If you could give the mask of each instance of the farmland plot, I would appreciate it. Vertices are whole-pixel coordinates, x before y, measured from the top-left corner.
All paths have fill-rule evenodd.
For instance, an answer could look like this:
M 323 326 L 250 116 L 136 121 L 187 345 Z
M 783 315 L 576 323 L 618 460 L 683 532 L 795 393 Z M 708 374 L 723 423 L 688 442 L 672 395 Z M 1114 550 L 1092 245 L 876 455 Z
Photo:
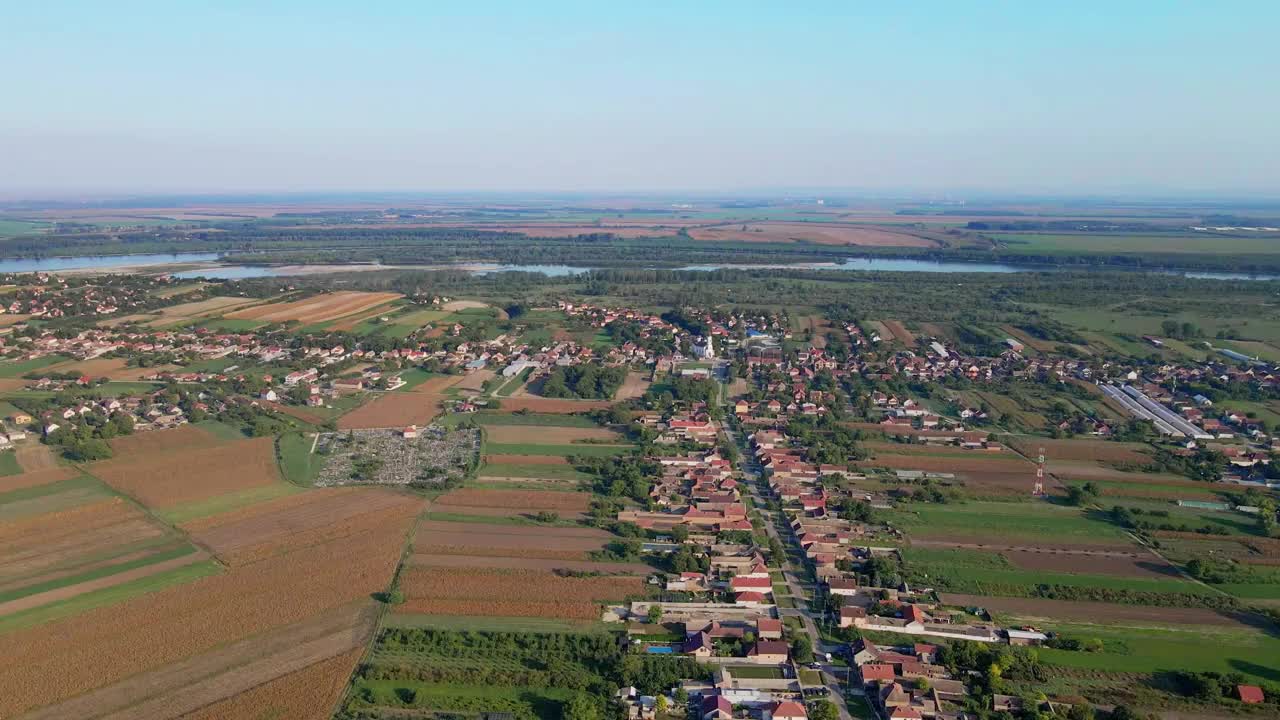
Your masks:
M 266 304 L 226 313 L 226 318 L 278 322 L 294 320 L 306 324 L 332 321 L 388 303 L 401 297 L 398 293 L 375 293 L 352 291 L 344 291 L 323 294 L 291 302 Z
M 154 508 L 169 508 L 243 490 L 281 482 L 274 454 L 274 441 L 270 438 L 257 438 L 188 451 L 180 451 L 149 455 L 145 454 L 99 462 L 86 467 L 89 471 L 115 488 Z
M 522 617 L 547 617 L 589 620 L 600 617 L 602 603 L 621 600 L 644 589 L 644 580 L 637 577 L 563 577 L 546 571 L 496 569 L 470 570 L 450 568 L 410 566 L 403 574 L 401 586 L 407 601 L 399 610 L 403 612 L 449 615 Z
M 303 546 L 221 574 L 132 598 L 126 602 L 23 629 L 1 628 L 8 656 L 0 671 L 0 716 L 10 716 L 118 682 L 142 672 L 159 669 L 240 640 L 305 621 L 354 602 L 367 602 L 370 593 L 385 590 L 396 566 L 411 517 L 382 522 L 344 537 Z
M 374 400 L 339 417 L 338 426 L 341 430 L 368 428 L 402 428 L 411 425 L 428 425 L 440 412 L 443 396 L 422 392 L 421 391 L 382 393 Z

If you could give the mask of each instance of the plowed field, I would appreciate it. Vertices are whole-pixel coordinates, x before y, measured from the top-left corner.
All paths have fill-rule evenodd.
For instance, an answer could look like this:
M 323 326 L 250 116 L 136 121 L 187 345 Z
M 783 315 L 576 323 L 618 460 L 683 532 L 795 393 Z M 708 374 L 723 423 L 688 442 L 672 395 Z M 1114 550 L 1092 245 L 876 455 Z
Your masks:
M 338 421 L 339 429 L 386 428 L 403 427 L 410 425 L 427 425 L 440 411 L 442 396 L 418 392 L 390 392 L 382 394 L 374 400 L 343 415 Z
M 87 467 L 92 474 L 151 508 L 167 508 L 240 490 L 281 482 L 275 462 L 273 438 L 257 438 L 188 451 L 166 453 L 155 455 L 141 454 L 95 463 Z
M 259 320 L 271 322 L 280 322 L 295 320 L 307 324 L 331 321 L 387 303 L 400 297 L 398 293 L 371 293 L 352 291 L 343 291 L 323 294 L 292 302 L 267 304 L 238 310 L 227 314 L 228 318 Z

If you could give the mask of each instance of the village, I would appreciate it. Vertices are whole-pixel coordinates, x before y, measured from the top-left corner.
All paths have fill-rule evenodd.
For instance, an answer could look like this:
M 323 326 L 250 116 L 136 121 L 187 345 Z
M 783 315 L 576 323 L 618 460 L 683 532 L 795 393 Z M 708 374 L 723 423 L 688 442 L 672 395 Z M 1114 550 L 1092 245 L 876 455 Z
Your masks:
M 123 436 L 194 429 L 237 438 L 271 438 L 279 467 L 304 477 L 307 488 L 390 488 L 430 498 L 422 522 L 440 537 L 441 558 L 422 553 L 408 573 L 463 562 L 465 527 L 501 544 L 508 533 L 529 545 L 475 550 L 494 573 L 535 563 L 548 582 L 590 581 L 628 586 L 575 609 L 618 636 L 623 657 L 687 663 L 681 676 L 618 688 L 612 700 L 628 718 L 777 719 L 975 720 L 993 715 L 1087 717 L 1108 708 L 1078 692 L 1038 693 L 1035 686 L 1085 653 L 1108 654 L 1107 629 L 1083 622 L 1088 613 L 1138 613 L 1153 623 L 1188 611 L 1247 613 L 1250 583 L 1269 582 L 1248 560 L 1272 552 L 1251 528 L 1275 524 L 1272 428 L 1256 414 L 1210 398 L 1217 388 L 1246 388 L 1260 396 L 1277 391 L 1276 367 L 1217 355 L 1198 365 L 1055 356 L 1008 337 L 997 354 L 967 354 L 939 337 L 888 340 L 864 322 L 817 322 L 776 313 L 678 308 L 660 313 L 566 301 L 507 312 L 437 296 L 389 307 L 357 295 L 369 334 L 213 321 L 162 328 L 131 322 L 52 331 L 33 318 L 3 327 L 0 350 L 13 365 L 0 448 L 49 447 L 66 463 L 104 462 Z M 537 548 L 541 531 L 565 544 L 590 531 L 603 545 L 583 553 Z M 1234 680 L 1227 699 L 1249 705 L 1271 702 L 1261 683 Z M 1194 562 L 1202 542 L 1234 543 L 1240 527 L 1251 529 L 1214 564 Z M 400 316 L 430 319 L 395 339 L 379 334 Z M 430 582 L 406 593 L 413 608 L 439 607 L 414 595 L 448 591 Z M 305 309 L 333 301 L 323 294 L 292 301 Z M 420 707 L 374 693 L 376 706 Z M 1024 570 L 1046 569 L 1031 583 Z

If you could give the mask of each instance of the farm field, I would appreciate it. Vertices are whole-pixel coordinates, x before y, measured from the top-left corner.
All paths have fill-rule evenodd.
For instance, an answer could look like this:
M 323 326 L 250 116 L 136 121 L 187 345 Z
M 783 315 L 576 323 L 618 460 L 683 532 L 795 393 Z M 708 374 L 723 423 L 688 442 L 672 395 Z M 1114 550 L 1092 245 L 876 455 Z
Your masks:
M 1016 543 L 1040 547 L 1085 547 L 1098 546 L 1124 549 L 1133 547 L 1132 543 L 1120 529 L 1106 521 L 1090 518 L 1081 509 L 1053 505 L 1046 502 L 1021 503 L 969 502 L 957 505 L 914 505 L 912 513 L 897 513 L 894 517 L 912 538 L 982 544 L 987 543 L 1001 544 Z
M 338 428 L 342 430 L 353 429 L 406 427 L 410 425 L 426 426 L 440 413 L 443 396 L 415 390 L 410 392 L 394 392 L 382 393 L 370 401 L 342 415 L 338 420 Z
M 1275 254 L 1276 248 L 1274 236 L 1241 237 L 1228 237 L 1189 232 L 1150 233 L 1010 233 L 995 232 L 986 234 L 1007 246 L 1008 252 L 1033 254 L 1122 253 L 1188 253 Z
M 273 658 L 281 662 L 263 661 L 282 675 L 360 647 L 369 636 L 352 623 L 316 637 L 316 645 L 296 635 L 281 641 L 275 632 L 306 625 L 354 603 L 367 604 L 371 593 L 383 591 L 391 580 L 408 530 L 421 504 L 414 499 L 392 514 L 367 513 L 367 522 L 339 526 L 299 527 L 297 517 L 285 518 L 279 505 L 299 502 L 287 497 L 273 502 L 274 512 L 255 507 L 230 512 L 227 522 L 255 522 L 245 516 L 257 514 L 257 525 L 242 525 L 239 529 L 259 542 L 246 552 L 230 552 L 231 565 L 226 571 L 147 593 L 73 615 L 47 617 L 17 625 L 0 621 L 0 631 L 13 661 L 0 668 L 0 715 L 11 715 L 69 699 L 82 693 L 136 680 L 139 673 L 155 673 L 189 660 L 198 664 L 216 657 L 232 643 L 249 642 L 244 656 L 257 659 Z M 190 673 L 162 687 L 165 698 L 214 697 L 214 690 L 201 684 L 208 673 Z M 229 676 L 225 697 L 273 678 L 269 673 L 251 672 Z M 197 521 L 212 537 L 221 523 L 216 518 Z M 315 514 L 310 522 L 328 522 L 329 516 Z M 242 664 L 223 660 L 218 669 Z M 287 648 L 282 656 L 273 647 Z
M 230 297 L 213 297 L 204 300 L 174 305 L 159 309 L 151 313 L 132 315 L 112 319 L 102 324 L 113 326 L 133 321 L 155 328 L 163 328 L 202 318 L 213 317 L 263 302 L 263 300 L 256 298 Z
M 1100 602 L 1058 600 L 1038 598 L 1018 598 L 974 595 L 955 593 L 941 593 L 943 603 L 965 607 L 982 607 L 1000 616 L 1036 623 L 1051 622 L 1077 622 L 1102 625 L 1205 626 L 1241 627 L 1241 618 L 1232 612 L 1201 608 L 1160 607 Z
M 136 454 L 86 465 L 86 470 L 118 490 L 153 508 L 171 510 L 185 504 L 206 501 L 219 496 L 283 482 L 277 469 L 273 438 L 258 438 L 218 444 L 188 451 L 179 447 L 169 451 Z
M 13 489 L 0 494 L 0 543 L 7 549 L 0 561 L 0 617 L 11 623 L 38 616 L 38 609 L 105 593 L 122 592 L 172 571 L 204 563 L 208 556 L 186 540 L 182 535 L 148 517 L 141 509 L 90 477 L 80 476 Z
M 1004 556 L 1005 548 L 939 549 L 929 546 L 913 547 L 904 554 L 912 570 L 947 591 L 975 594 L 1026 597 L 1040 584 L 1108 591 L 1124 591 L 1165 594 L 1208 595 L 1213 592 L 1208 588 L 1175 575 L 1156 571 L 1163 566 L 1154 556 L 1149 559 L 1108 555 L 1093 556 L 1083 555 L 1046 554 L 1037 560 L 1022 556 L 1023 567 L 1019 567 Z M 1088 566 L 1090 560 L 1098 562 L 1096 569 Z
M 228 313 L 224 316 L 229 319 L 250 320 L 264 322 L 277 322 L 296 321 L 306 324 L 332 321 L 388 303 L 401 297 L 398 293 L 373 293 L 353 291 L 341 291 L 322 294 L 296 301 L 260 305 Z
M 529 396 L 517 397 L 502 398 L 501 403 L 502 410 L 510 412 L 523 411 L 528 411 L 532 413 L 550 413 L 565 414 L 585 412 L 591 410 L 606 409 L 611 405 L 611 401 L 599 400 L 582 400 L 547 398 Z
M 564 577 L 548 571 L 504 569 L 468 569 L 410 566 L 401 574 L 401 587 L 407 600 L 396 612 L 448 615 L 523 617 L 549 617 L 561 619 L 596 620 L 601 616 L 601 603 L 623 601 L 626 597 L 644 591 L 643 578 L 611 576 L 589 577 Z
M 766 221 L 745 224 L 735 223 L 723 226 L 694 228 L 688 231 L 690 236 L 696 240 L 754 242 L 809 242 L 827 245 L 853 245 L 899 247 L 937 247 L 938 243 L 928 238 L 908 233 L 848 224 L 808 222 L 799 223 Z

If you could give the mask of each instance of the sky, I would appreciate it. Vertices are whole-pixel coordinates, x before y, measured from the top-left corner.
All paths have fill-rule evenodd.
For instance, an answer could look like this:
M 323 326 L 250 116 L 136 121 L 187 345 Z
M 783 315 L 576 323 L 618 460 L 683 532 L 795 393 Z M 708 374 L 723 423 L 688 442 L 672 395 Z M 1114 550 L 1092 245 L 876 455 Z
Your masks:
M 1010 192 L 1018 194 L 1280 196 L 1280 54 L 1274 45 L 1280 2 L 1232 2 L 961 2 L 718 2 L 499 2 L 361 2 L 1 0 L 0 191 L 17 194 L 303 191 L 462 191 L 736 192 L 806 188 L 878 193 Z

